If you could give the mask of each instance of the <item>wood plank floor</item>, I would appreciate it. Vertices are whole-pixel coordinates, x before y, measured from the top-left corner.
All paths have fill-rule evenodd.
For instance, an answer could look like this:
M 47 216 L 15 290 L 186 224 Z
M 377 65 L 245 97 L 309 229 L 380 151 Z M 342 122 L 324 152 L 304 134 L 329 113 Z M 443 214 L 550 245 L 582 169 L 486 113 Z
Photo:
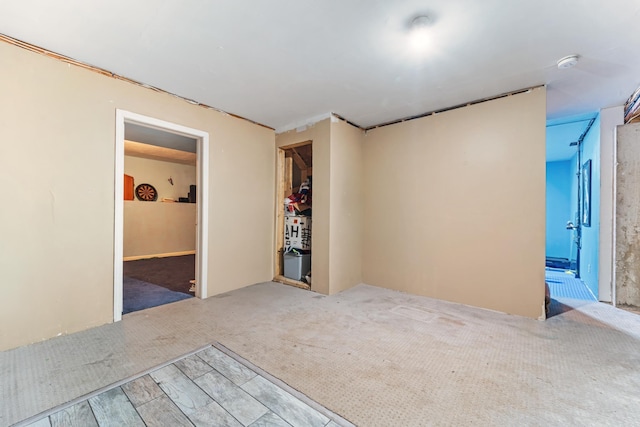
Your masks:
M 340 425 L 325 414 L 332 414 L 327 410 L 320 412 L 263 376 L 211 345 L 201 351 L 118 386 L 82 400 L 29 424 L 33 427 L 86 426 L 247 426 L 309 426 L 336 427 Z

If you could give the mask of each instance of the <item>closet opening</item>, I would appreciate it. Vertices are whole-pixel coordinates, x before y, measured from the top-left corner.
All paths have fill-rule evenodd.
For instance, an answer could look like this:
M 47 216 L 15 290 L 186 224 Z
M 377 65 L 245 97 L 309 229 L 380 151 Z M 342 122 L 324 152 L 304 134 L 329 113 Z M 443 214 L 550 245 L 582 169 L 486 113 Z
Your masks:
M 275 281 L 305 289 L 310 290 L 312 286 L 311 268 L 312 264 L 312 239 L 313 159 L 312 140 L 300 143 L 278 148 L 277 157 L 277 188 L 276 203 L 277 213 L 276 218 Z

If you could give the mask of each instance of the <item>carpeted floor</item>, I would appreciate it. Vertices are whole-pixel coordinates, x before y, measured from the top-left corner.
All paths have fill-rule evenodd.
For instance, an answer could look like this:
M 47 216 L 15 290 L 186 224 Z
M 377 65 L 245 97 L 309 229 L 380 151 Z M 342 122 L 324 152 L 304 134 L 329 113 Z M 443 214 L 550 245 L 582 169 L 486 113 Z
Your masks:
M 546 268 L 545 273 L 545 282 L 549 285 L 551 300 L 547 317 L 548 318 L 561 314 L 572 309 L 570 305 L 565 304 L 560 301 L 567 299 L 576 301 L 597 302 L 597 299 L 582 280 L 575 278 L 574 274 L 569 271 L 557 269 Z
M 597 301 L 597 299 L 582 280 L 575 278 L 573 273 L 562 270 L 548 269 L 545 270 L 545 281 L 549 284 L 551 296 L 553 298 L 567 298 L 590 301 Z
M 146 373 L 142 373 L 113 386 L 89 394 L 39 415 L 24 423 L 29 427 L 88 426 L 103 427 L 126 426 L 175 426 L 280 427 L 300 426 L 311 427 L 354 427 L 352 424 L 276 379 L 218 344 L 214 344 L 195 352 L 189 353 L 171 363 L 162 364 Z
M 195 279 L 195 255 L 180 256 L 160 258 L 154 258 L 131 261 L 124 261 L 124 276 L 161 286 L 170 290 L 187 294 L 192 295 L 189 291 L 190 285 L 189 281 Z
M 544 322 L 364 285 L 328 297 L 276 283 L 264 283 L 202 300 L 194 298 L 131 314 L 120 322 L 0 353 L 0 425 L 11 424 L 215 341 L 346 419 L 363 426 L 476 425 L 636 425 L 640 415 L 640 362 L 640 316 L 597 302 L 558 298 L 571 309 Z
M 123 277 L 123 314 L 125 314 L 182 300 L 188 298 L 193 297 L 193 295 L 187 295 L 181 292 L 172 291 L 163 287 L 128 277 Z

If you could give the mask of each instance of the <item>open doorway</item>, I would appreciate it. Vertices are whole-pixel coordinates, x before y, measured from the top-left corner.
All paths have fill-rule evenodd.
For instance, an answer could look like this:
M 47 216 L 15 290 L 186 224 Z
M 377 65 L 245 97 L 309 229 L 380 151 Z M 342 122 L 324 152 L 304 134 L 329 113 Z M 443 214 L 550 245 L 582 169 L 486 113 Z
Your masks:
M 278 148 L 277 159 L 277 186 L 276 205 L 277 209 L 276 222 L 276 232 L 275 281 L 306 289 L 311 289 L 312 283 L 311 269 L 312 261 L 312 225 L 313 159 L 312 140 L 300 143 Z
M 590 132 L 595 121 L 594 114 L 547 122 L 546 203 L 546 255 L 545 278 L 553 304 L 554 298 L 570 298 L 576 300 L 597 301 L 597 263 L 598 249 L 597 232 L 599 220 L 598 214 L 599 192 L 592 187 L 599 185 L 599 174 L 594 170 L 599 164 L 599 132 Z
M 170 303 L 195 296 L 195 271 L 197 202 L 196 193 L 196 161 L 197 141 L 193 138 L 125 122 L 124 200 L 123 263 L 123 314 Z
M 116 117 L 115 192 L 114 249 L 114 321 L 120 321 L 123 313 L 123 300 L 124 262 L 152 256 L 157 263 L 159 258 L 185 256 L 192 256 L 194 295 L 201 298 L 207 297 L 206 266 L 207 253 L 208 187 L 208 152 L 208 133 L 198 130 L 117 109 Z M 135 229 L 139 235 L 127 237 L 127 253 L 125 258 L 125 197 L 139 201 L 136 205 L 130 204 L 138 218 L 132 217 L 128 226 L 129 230 Z M 125 146 L 129 155 L 129 169 L 146 177 L 155 177 L 158 188 L 149 182 L 131 182 L 135 177 L 125 175 Z M 156 230 L 154 238 L 159 246 L 145 245 L 145 227 L 161 227 L 170 227 L 162 231 Z M 164 216 L 173 220 L 192 224 L 190 232 L 183 227 L 175 229 L 175 222 L 169 225 L 158 219 Z M 136 141 L 126 142 L 125 134 L 136 135 L 129 139 L 154 139 L 154 144 Z M 177 235 L 180 241 L 176 247 L 172 241 Z M 182 148 L 170 147 L 166 144 L 181 144 Z M 173 162 L 166 162 L 168 156 L 172 157 Z M 189 259 L 185 264 L 188 271 Z M 174 190 L 167 190 L 178 185 Z

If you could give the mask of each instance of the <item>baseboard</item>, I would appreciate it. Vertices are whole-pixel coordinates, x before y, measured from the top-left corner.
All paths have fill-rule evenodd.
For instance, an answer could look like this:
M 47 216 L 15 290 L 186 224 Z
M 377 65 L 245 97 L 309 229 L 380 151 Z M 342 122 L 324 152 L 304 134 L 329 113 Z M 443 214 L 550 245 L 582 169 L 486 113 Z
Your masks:
M 172 252 L 168 253 L 152 254 L 133 256 L 123 257 L 123 261 L 130 261 L 143 259 L 156 258 L 171 257 L 175 256 L 190 255 L 197 253 L 195 250 L 190 250 L 188 251 Z

